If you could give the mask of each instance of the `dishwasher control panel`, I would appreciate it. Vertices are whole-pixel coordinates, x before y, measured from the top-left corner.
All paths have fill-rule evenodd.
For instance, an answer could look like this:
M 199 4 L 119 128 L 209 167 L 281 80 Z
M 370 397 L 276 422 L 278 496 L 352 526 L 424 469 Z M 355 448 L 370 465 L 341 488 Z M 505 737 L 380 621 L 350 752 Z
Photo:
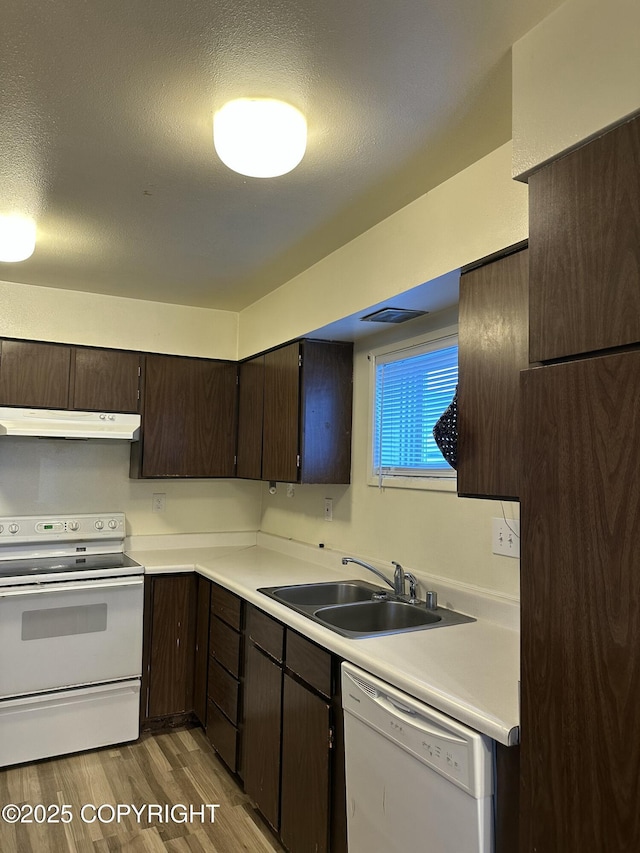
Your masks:
M 467 744 L 455 744 L 431 735 L 422 736 L 417 732 L 417 736 L 409 739 L 414 741 L 412 752 L 420 754 L 431 766 L 439 768 L 442 773 L 450 778 L 460 781 L 465 788 L 469 788 L 469 769 L 467 757 Z
M 346 662 L 342 667 L 342 699 L 344 712 L 352 714 L 364 723 L 473 796 L 478 798 L 490 795 L 493 787 L 491 770 L 492 740 L 472 730 L 376 678 L 358 670 Z

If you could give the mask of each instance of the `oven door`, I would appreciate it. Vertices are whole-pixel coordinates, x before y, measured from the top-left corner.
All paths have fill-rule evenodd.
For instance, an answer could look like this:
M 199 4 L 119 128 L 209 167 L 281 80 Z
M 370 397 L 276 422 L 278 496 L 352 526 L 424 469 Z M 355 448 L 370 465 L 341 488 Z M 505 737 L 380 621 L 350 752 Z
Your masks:
M 8 587 L 0 589 L 0 698 L 22 695 L 79 685 L 94 684 L 120 679 L 141 677 L 143 621 L 143 577 L 125 577 L 119 578 Z

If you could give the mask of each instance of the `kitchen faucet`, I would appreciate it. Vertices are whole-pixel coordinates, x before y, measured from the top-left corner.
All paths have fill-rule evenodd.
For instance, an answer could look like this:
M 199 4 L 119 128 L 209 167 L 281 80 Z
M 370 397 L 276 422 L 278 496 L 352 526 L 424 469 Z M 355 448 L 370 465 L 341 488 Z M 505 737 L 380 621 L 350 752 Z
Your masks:
M 403 596 L 405 591 L 405 574 L 401 565 L 395 561 L 391 563 L 395 566 L 394 575 L 394 579 L 392 583 L 382 572 L 369 564 L 356 558 L 346 556 L 342 558 L 342 564 L 345 565 L 352 563 L 356 564 L 372 572 L 390 586 L 394 591 L 397 596 Z

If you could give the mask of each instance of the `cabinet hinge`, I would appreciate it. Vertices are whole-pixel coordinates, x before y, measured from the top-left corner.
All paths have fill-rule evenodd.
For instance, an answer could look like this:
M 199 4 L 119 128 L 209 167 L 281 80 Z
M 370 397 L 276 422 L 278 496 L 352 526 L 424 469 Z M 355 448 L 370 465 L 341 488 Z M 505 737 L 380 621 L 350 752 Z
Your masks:
M 335 731 L 333 726 L 332 725 L 329 729 L 328 734 L 328 747 L 330 750 L 334 748 L 334 743 Z
M 302 354 L 299 354 L 298 359 L 298 363 L 299 367 L 302 367 Z

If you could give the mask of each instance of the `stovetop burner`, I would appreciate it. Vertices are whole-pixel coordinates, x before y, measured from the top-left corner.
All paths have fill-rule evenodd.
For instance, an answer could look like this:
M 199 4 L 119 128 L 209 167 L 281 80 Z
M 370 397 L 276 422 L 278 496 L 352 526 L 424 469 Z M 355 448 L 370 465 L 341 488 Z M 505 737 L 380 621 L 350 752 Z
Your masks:
M 4 578 L 13 577 L 19 578 L 28 583 L 30 578 L 42 575 L 78 573 L 91 572 L 98 570 L 111 575 L 114 571 L 139 568 L 139 564 L 122 553 L 96 555 L 26 559 L 0 560 L 0 584 Z M 134 571 L 125 573 L 130 574 L 138 573 Z
M 22 516 L 0 519 L 0 586 L 41 583 L 143 574 L 144 568 L 124 554 L 125 517 L 123 513 L 104 513 L 48 516 Z

